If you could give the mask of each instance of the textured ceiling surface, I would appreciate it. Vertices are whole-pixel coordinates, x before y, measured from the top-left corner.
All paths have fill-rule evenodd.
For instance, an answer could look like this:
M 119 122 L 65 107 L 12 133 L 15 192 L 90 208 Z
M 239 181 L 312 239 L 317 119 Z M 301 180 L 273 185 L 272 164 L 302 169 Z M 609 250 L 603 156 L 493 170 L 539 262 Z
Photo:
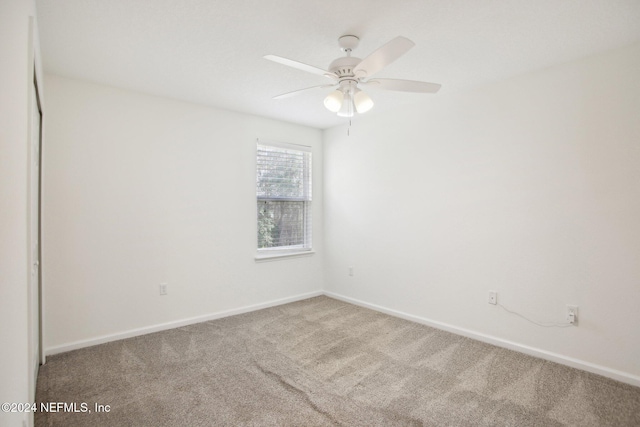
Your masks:
M 290 0 L 37 0 L 40 35 L 45 72 L 236 111 L 322 128 L 343 124 L 345 120 L 326 110 L 321 102 L 329 90 L 318 90 L 295 97 L 273 100 L 274 95 L 329 82 L 326 78 L 286 67 L 263 59 L 266 54 L 279 55 L 326 69 L 332 60 L 342 55 L 336 40 L 343 34 L 355 34 L 362 40 L 353 55 L 362 58 L 399 34 L 417 43 L 412 50 L 375 76 L 442 83 L 442 93 L 491 82 L 634 43 L 640 40 L 640 0 L 626 0 Z M 372 112 L 380 113 L 415 103 L 433 95 L 372 90 L 368 91 L 376 104 Z

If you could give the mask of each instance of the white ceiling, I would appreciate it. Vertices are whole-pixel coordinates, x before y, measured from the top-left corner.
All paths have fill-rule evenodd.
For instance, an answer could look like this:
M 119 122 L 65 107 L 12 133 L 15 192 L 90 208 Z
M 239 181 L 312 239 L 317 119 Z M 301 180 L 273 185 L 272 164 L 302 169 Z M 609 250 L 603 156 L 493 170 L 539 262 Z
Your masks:
M 45 72 L 272 118 L 322 128 L 343 124 L 345 120 L 326 110 L 321 102 L 327 91 L 319 91 L 281 100 L 270 99 L 275 95 L 328 82 L 326 78 L 289 68 L 263 59 L 266 53 L 290 58 L 326 69 L 332 60 L 342 55 L 336 39 L 343 34 L 355 34 L 362 40 L 353 55 L 362 58 L 399 34 L 414 41 L 417 45 L 405 55 L 375 76 L 437 82 L 443 85 L 442 93 L 502 79 L 640 41 L 640 0 L 225 0 L 37 0 L 39 26 Z M 370 90 L 376 104 L 372 112 L 379 113 L 417 102 L 430 95 Z

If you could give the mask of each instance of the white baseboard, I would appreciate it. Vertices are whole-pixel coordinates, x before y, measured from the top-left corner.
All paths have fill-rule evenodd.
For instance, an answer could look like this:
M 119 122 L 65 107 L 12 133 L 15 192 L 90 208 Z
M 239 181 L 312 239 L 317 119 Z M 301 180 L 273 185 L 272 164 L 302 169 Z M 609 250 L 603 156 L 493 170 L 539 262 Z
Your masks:
M 332 292 L 324 291 L 324 295 L 349 303 L 367 308 L 407 320 L 422 324 L 487 343 L 512 350 L 522 353 L 593 373 L 625 383 L 638 387 L 640 387 L 640 377 L 621 371 L 540 349 L 466 329 L 402 312 L 341 295 Z
M 321 290 L 316 291 L 276 300 L 269 301 L 262 303 L 195 317 L 129 330 L 113 334 L 106 335 L 51 347 L 45 349 L 46 356 L 70 351 L 105 343 L 147 334 L 217 319 L 249 312 L 285 304 L 310 298 L 324 294 Z
M 596 374 L 638 387 L 640 387 L 640 377 L 621 371 L 522 344 L 440 322 L 373 304 L 332 292 L 320 290 L 290 297 L 205 315 L 130 330 L 46 348 L 45 351 L 46 355 L 52 355 L 109 342 L 147 334 L 245 313 L 289 303 L 323 295 L 404 319 L 505 348 Z

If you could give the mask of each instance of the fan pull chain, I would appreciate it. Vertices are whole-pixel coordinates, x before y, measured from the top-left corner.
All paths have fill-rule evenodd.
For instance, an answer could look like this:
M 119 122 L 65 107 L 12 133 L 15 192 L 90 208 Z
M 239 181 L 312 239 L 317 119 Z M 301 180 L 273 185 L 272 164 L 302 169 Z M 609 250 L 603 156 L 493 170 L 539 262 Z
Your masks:
M 349 122 L 349 126 L 347 130 L 347 136 L 350 136 L 351 120 L 350 118 Z

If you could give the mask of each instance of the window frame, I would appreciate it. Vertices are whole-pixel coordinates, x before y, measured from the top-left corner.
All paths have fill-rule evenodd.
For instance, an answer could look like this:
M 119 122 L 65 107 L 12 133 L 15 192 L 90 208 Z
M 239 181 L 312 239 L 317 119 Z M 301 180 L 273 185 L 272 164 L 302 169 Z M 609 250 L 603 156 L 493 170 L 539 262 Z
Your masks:
M 256 165 L 255 169 L 256 179 L 255 199 L 256 201 L 256 217 L 255 221 L 256 231 L 255 235 L 256 239 L 256 261 L 311 255 L 315 253 L 313 249 L 313 196 L 313 151 L 311 146 L 263 139 L 257 139 L 255 157 Z M 308 161 L 304 161 L 303 168 L 310 170 L 303 172 L 304 179 L 310 181 L 303 184 L 304 194 L 303 198 L 271 197 L 262 197 L 258 195 L 257 179 L 258 173 L 258 154 L 261 146 L 264 146 L 304 153 L 308 156 Z M 259 248 L 259 228 L 258 224 L 259 218 L 259 203 L 264 202 L 302 202 L 303 222 L 302 227 L 304 235 L 302 244 L 264 248 Z

